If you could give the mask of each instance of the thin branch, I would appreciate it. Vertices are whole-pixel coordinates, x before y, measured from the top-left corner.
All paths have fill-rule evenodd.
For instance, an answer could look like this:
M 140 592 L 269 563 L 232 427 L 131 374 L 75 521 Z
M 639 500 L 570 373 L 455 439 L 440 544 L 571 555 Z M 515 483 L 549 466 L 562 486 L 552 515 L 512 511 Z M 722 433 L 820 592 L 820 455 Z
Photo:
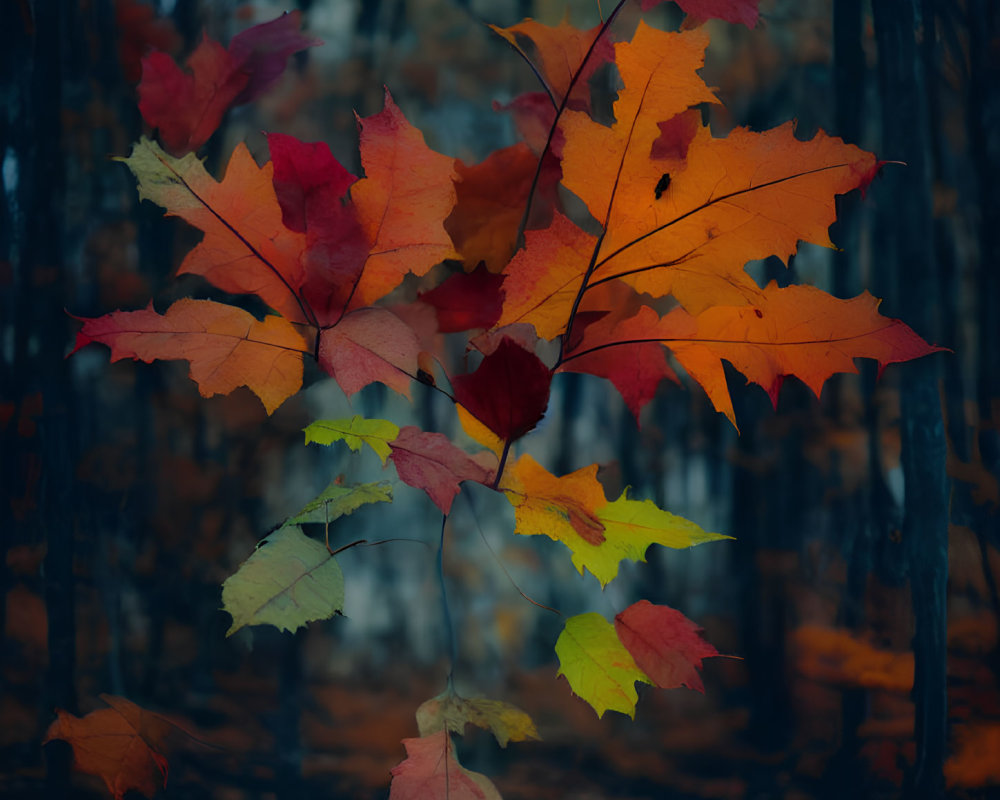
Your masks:
M 470 493 L 466 492 L 464 494 L 469 504 L 472 515 L 481 538 L 484 544 L 515 590 L 526 600 L 533 605 L 561 616 L 562 612 L 537 601 L 530 597 L 520 588 L 488 541 L 482 528 L 479 521 L 474 502 Z

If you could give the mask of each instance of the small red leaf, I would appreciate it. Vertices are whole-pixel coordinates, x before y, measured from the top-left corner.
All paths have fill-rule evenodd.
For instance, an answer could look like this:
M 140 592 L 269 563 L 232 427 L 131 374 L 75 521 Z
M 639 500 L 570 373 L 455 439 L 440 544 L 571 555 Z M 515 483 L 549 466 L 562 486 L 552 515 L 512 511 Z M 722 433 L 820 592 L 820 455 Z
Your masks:
M 508 442 L 518 439 L 533 429 L 547 409 L 552 372 L 535 354 L 526 350 L 506 337 L 493 352 L 485 357 L 476 372 L 454 378 L 452 384 L 456 400 L 500 438 Z
M 654 605 L 646 600 L 640 600 L 618 614 L 615 619 L 615 629 L 620 640 L 630 652 L 639 667 L 661 688 L 688 687 L 704 693 L 704 688 L 699 672 L 703 658 L 719 655 L 718 651 L 701 636 L 702 629 L 678 611 L 667 606 Z
M 492 476 L 489 471 L 456 446 L 444 434 L 424 432 L 413 426 L 405 426 L 390 444 L 392 451 L 390 457 L 393 461 L 400 479 L 409 485 L 424 491 L 444 514 L 448 514 L 454 498 L 460 490 L 460 482 L 468 480 L 486 484 Z

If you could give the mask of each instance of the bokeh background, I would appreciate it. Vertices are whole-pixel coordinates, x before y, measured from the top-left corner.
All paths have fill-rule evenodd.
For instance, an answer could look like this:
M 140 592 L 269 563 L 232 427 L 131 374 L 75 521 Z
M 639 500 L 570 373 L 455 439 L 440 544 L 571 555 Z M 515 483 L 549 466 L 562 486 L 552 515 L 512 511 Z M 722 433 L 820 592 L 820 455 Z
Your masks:
M 649 550 L 649 564 L 629 565 L 606 591 L 575 572 L 561 544 L 512 537 L 512 514 L 504 499 L 467 489 L 455 503 L 445 567 L 458 642 L 457 687 L 519 704 L 534 717 L 544 741 L 498 746 L 474 730 L 458 744 L 464 766 L 490 774 L 506 800 L 952 796 L 988 797 L 1000 786 L 1000 717 L 997 584 L 1000 490 L 1000 6 L 988 0 L 873 1 L 763 0 L 757 29 L 712 23 L 706 78 L 726 104 L 711 113 L 717 136 L 740 124 L 763 130 L 794 117 L 802 138 L 821 128 L 909 166 L 889 165 L 865 197 L 842 197 L 835 251 L 805 246 L 791 262 L 750 265 L 759 280 L 812 282 L 846 298 L 868 289 L 927 339 L 954 351 L 888 369 L 877 383 L 873 364 L 830 382 L 820 399 L 789 379 L 774 410 L 763 391 L 730 372 L 740 435 L 694 386 L 664 385 L 637 427 L 615 392 L 593 377 L 559 375 L 547 417 L 523 447 L 559 475 L 597 461 L 609 497 L 623 489 L 737 539 L 684 551 Z M 199 738 L 176 743 L 164 798 L 383 798 L 419 704 L 442 690 L 449 665 L 434 560 L 440 517 L 423 494 L 402 485 L 370 455 L 304 445 L 301 429 L 314 419 L 363 414 L 459 435 L 448 400 L 416 385 L 412 404 L 375 385 L 349 401 L 314 367 L 303 391 L 269 418 L 248 390 L 205 400 L 178 363 L 108 363 L 107 350 L 95 345 L 69 357 L 79 317 L 218 292 L 174 270 L 200 234 L 137 199 L 133 178 L 112 156 L 125 154 L 144 129 L 135 104 L 140 57 L 153 46 L 183 57 L 206 31 L 220 41 L 291 6 L 202 0 L 8 0 L 0 6 L 2 201 L 0 205 L 0 599 L 0 796 L 96 799 L 106 794 L 99 782 L 69 772 L 65 746 L 40 743 L 57 707 L 83 715 L 112 693 L 181 720 Z M 326 142 L 348 169 L 358 174 L 356 118 L 380 111 L 384 84 L 433 148 L 471 164 L 516 139 L 512 120 L 492 107 L 536 87 L 523 61 L 484 24 L 511 25 L 525 16 L 589 26 L 600 20 L 597 0 L 299 0 L 307 31 L 326 43 L 294 58 L 280 84 L 256 104 L 234 110 L 203 152 L 214 175 L 240 140 L 266 160 L 265 130 Z M 338 474 L 350 481 L 393 479 L 397 501 L 363 509 L 330 531 L 336 541 L 414 538 L 341 554 L 347 585 L 345 616 L 290 635 L 260 628 L 227 640 L 219 586 L 273 526 L 297 510 Z M 609 617 L 639 597 L 674 606 L 701 625 L 720 652 L 740 657 L 706 661 L 706 692 L 643 690 L 635 722 L 611 712 L 601 720 L 556 675 L 553 645 L 563 619 L 523 600 L 517 589 L 567 615 L 595 609 Z M 947 470 L 947 520 L 929 520 L 931 535 L 908 520 L 901 450 L 907 424 L 927 433 L 915 460 Z M 645 15 L 654 24 L 676 28 L 683 16 L 669 3 Z M 900 419 L 908 379 L 929 405 Z M 595 77 L 595 91 L 611 103 L 614 74 Z M 639 16 L 635 2 L 617 26 L 627 37 Z M 918 619 L 942 635 L 914 639 Z M 928 490 L 911 481 L 910 503 Z

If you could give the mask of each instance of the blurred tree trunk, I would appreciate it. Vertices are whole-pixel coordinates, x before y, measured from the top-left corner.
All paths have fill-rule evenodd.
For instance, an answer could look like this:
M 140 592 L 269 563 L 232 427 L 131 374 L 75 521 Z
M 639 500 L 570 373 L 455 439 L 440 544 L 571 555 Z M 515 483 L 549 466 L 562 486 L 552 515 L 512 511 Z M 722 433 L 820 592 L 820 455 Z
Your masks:
M 946 628 L 946 588 L 948 565 L 948 514 L 945 468 L 946 445 L 939 393 L 939 359 L 927 357 L 901 368 L 901 409 L 902 461 L 905 485 L 903 535 L 908 564 L 915 624 L 915 679 L 914 684 L 916 761 L 907 778 L 908 796 L 926 798 L 944 796 L 943 766 L 947 737 Z M 917 42 L 919 11 L 916 1 L 873 0 L 873 9 L 878 50 L 882 101 L 883 147 L 886 157 L 906 161 L 907 167 L 890 167 L 883 194 L 891 199 L 892 214 L 882 221 L 891 234 L 891 252 L 886 254 L 886 263 L 897 279 L 894 310 L 921 334 L 933 340 L 940 329 L 935 313 L 939 300 L 939 281 L 935 266 L 928 150 L 929 143 L 925 77 Z

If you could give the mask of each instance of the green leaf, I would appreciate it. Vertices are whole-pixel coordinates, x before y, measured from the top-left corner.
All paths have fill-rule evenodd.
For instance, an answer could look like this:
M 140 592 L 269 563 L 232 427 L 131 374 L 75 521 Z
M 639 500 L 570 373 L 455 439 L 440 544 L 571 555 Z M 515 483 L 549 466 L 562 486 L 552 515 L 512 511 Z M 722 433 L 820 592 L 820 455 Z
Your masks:
M 344 598 L 344 579 L 339 565 L 324 545 L 306 536 L 296 527 L 285 527 L 271 534 L 258 545 L 255 551 L 222 586 L 223 609 L 233 617 L 233 622 L 226 635 L 230 636 L 244 626 L 268 624 L 292 632 L 312 621 L 329 618 L 342 610 Z
M 555 645 L 555 650 L 560 662 L 559 674 L 566 677 L 573 692 L 592 706 L 600 719 L 608 708 L 634 717 L 638 695 L 634 685 L 636 681 L 652 683 L 648 676 L 637 666 L 632 656 L 618 638 L 613 625 L 598 613 L 591 612 L 569 618 Z
M 533 721 L 527 713 L 513 705 L 505 702 L 481 697 L 463 698 L 453 692 L 446 692 L 423 703 L 415 713 L 421 737 L 426 737 L 444 729 L 462 735 L 467 724 L 471 724 L 493 733 L 501 747 L 505 747 L 509 741 L 540 740 Z
M 391 452 L 389 445 L 399 434 L 400 428 L 390 421 L 378 419 L 369 419 L 356 415 L 349 419 L 326 420 L 316 421 L 304 429 L 306 444 L 313 443 L 329 445 L 337 441 L 344 441 L 354 452 L 359 451 L 363 443 L 367 443 L 379 457 L 384 465 Z
M 392 491 L 391 484 L 385 481 L 349 486 L 345 486 L 334 481 L 329 484 L 320 495 L 308 503 L 295 515 L 286 520 L 281 527 L 309 523 L 330 523 L 342 516 L 350 514 L 363 505 L 379 502 L 392 502 Z

